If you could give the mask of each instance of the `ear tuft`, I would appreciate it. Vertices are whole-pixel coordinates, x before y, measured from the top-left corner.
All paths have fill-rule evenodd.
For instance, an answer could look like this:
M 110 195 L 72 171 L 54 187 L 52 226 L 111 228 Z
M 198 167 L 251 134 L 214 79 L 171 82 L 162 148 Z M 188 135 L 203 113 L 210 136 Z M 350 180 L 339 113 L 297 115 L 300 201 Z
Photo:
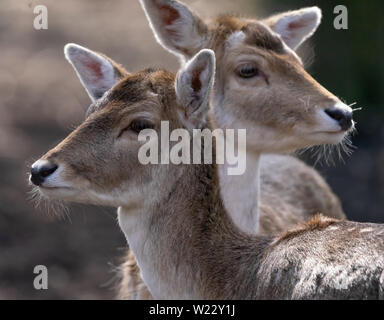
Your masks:
M 67 60 L 71 63 L 92 101 L 94 101 L 102 97 L 104 93 L 113 87 L 119 80 L 122 75 L 122 68 L 118 69 L 116 64 L 108 58 L 102 55 L 76 44 L 70 43 L 64 46 L 64 53 Z
M 185 67 L 178 72 L 175 86 L 177 98 L 179 103 L 185 110 L 185 114 L 187 121 L 192 122 L 194 126 L 198 126 L 198 124 L 204 122 L 209 110 L 209 103 L 211 90 L 214 82 L 215 68 L 215 55 L 213 51 L 208 49 L 203 49 L 185 65 Z
M 322 15 L 320 8 L 316 7 L 310 7 L 294 11 L 289 11 L 272 17 L 264 21 L 268 25 L 277 33 L 281 36 L 284 41 L 291 49 L 295 50 L 307 39 L 312 36 L 318 27 L 321 21 Z
M 175 0 L 139 0 L 142 6 L 152 29 L 158 42 L 167 50 L 179 56 L 183 59 L 190 58 L 200 50 L 205 47 L 205 42 L 208 36 L 208 28 L 204 22 L 185 5 Z

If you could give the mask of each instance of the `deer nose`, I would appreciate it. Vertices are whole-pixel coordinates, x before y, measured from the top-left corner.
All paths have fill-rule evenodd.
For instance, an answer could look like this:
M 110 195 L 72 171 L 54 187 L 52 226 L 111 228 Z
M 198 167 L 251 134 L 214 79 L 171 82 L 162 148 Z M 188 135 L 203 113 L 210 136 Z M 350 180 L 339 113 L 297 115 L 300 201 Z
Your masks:
M 58 167 L 56 164 L 46 161 L 38 161 L 32 166 L 31 170 L 30 181 L 37 186 L 40 186 L 45 180 L 48 177 L 56 171 Z
M 353 124 L 352 117 L 352 112 L 348 110 L 345 110 L 337 108 L 330 108 L 325 110 L 325 112 L 328 116 L 337 121 L 340 126 L 342 130 L 346 131 L 350 129 L 351 128 Z

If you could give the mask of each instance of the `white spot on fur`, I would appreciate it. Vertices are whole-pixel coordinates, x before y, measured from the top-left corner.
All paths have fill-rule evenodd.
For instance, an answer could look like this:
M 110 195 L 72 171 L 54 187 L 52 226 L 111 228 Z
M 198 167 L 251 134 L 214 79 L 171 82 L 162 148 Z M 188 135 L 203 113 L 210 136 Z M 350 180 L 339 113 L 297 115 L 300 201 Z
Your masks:
M 361 233 L 371 232 L 374 230 L 371 228 L 363 228 L 365 229 L 361 229 L 360 232 Z
M 246 37 L 245 33 L 242 31 L 237 31 L 233 33 L 228 37 L 227 42 L 228 47 L 233 47 L 243 43 Z

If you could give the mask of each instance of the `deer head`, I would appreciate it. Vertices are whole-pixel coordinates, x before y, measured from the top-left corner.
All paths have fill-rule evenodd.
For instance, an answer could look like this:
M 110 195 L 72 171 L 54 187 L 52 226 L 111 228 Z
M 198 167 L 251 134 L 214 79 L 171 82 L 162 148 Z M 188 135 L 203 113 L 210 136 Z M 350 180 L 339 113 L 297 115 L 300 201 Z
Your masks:
M 349 297 L 349 292 L 360 290 L 356 296 L 369 298 L 377 296 L 379 282 L 382 278 L 382 266 L 383 230 L 381 226 L 354 223 L 318 218 L 299 228 L 279 237 L 253 237 L 241 233 L 234 227 L 223 206 L 214 165 L 143 165 L 137 160 L 141 143 L 138 139 L 138 133 L 147 129 L 158 131 L 162 120 L 169 121 L 170 128 L 204 127 L 210 90 L 213 82 L 215 61 L 213 51 L 204 50 L 196 55 L 176 76 L 163 70 L 145 70 L 132 75 L 106 57 L 74 44 L 65 46 L 66 56 L 71 61 L 93 101 L 84 122 L 56 147 L 48 152 L 31 167 L 31 180 L 46 197 L 119 207 L 119 222 L 142 266 L 144 279 L 156 298 L 186 298 L 203 299 L 308 298 L 320 293 L 319 298 Z M 347 270 L 347 291 L 335 275 L 335 270 Z M 318 290 L 316 284 L 319 279 L 325 279 Z M 335 251 L 335 242 L 341 249 Z M 351 248 L 346 254 L 344 247 Z M 336 265 L 329 268 L 330 261 Z
M 294 50 L 315 32 L 321 20 L 321 10 L 315 7 L 286 12 L 261 21 L 230 16 L 220 16 L 208 25 L 185 5 L 176 0 L 140 0 L 158 42 L 165 48 L 183 60 L 188 59 L 200 49 L 209 48 L 215 51 L 217 60 L 217 68 L 214 93 L 214 120 L 219 128 L 246 128 L 248 136 L 248 147 L 250 151 L 263 152 L 272 152 L 291 151 L 303 146 L 340 143 L 353 126 L 352 109 L 319 84 L 305 71 L 301 60 Z
M 203 125 L 209 109 L 209 95 L 213 81 L 215 64 L 213 51 L 203 50 L 192 59 L 176 76 L 166 71 L 149 69 L 133 74 L 129 73 L 106 56 L 74 44 L 68 44 L 65 48 L 65 55 L 74 68 L 91 99 L 92 103 L 88 109 L 85 121 L 57 146 L 47 153 L 32 166 L 30 179 L 46 197 L 65 200 L 114 206 L 134 206 L 144 200 L 149 186 L 165 184 L 175 176 L 175 171 L 170 172 L 169 166 L 142 165 L 138 158 L 139 149 L 145 143 L 138 140 L 138 135 L 142 130 L 150 129 L 160 133 L 161 121 L 168 121 L 170 129 L 196 127 Z

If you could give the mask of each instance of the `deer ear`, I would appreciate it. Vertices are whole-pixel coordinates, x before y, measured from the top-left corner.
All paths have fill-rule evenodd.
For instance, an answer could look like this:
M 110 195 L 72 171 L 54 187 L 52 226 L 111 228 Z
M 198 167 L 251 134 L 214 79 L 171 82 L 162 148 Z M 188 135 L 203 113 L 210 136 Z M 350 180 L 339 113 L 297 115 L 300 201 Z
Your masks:
M 71 63 L 92 101 L 94 101 L 102 97 L 104 93 L 113 87 L 124 75 L 128 74 L 125 70 L 110 59 L 100 54 L 78 45 L 69 43 L 65 46 L 64 51 L 66 59 Z
M 158 42 L 167 50 L 179 56 L 183 59 L 189 59 L 199 51 L 204 48 L 208 37 L 208 28 L 206 24 L 185 5 L 175 0 L 139 0 L 145 12 L 150 25 Z
M 265 22 L 269 26 L 277 33 L 281 36 L 284 41 L 291 49 L 296 50 L 302 42 L 312 36 L 318 27 L 321 21 L 322 15 L 321 10 L 317 7 L 310 7 L 294 11 L 290 11 L 280 14 L 273 16 L 263 22 Z
M 175 86 L 178 103 L 185 109 L 185 117 L 188 122 L 192 122 L 195 127 L 199 125 L 199 123 L 205 122 L 206 117 L 209 110 L 209 106 L 210 94 L 214 83 L 215 69 L 215 55 L 213 51 L 208 49 L 202 50 L 185 65 L 177 74 Z

